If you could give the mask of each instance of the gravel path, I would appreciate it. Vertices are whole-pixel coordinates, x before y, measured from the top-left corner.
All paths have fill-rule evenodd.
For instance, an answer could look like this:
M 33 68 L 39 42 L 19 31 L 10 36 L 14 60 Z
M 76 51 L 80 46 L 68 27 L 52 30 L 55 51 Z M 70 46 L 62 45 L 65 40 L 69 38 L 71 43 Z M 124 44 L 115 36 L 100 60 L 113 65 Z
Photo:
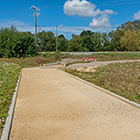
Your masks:
M 73 64 L 66 67 L 69 68 L 78 68 L 87 67 L 91 67 L 105 65 L 112 63 L 119 63 L 132 62 L 140 61 L 140 60 L 120 60 L 116 61 L 98 61 L 87 63 L 81 63 Z
M 140 140 L 140 109 L 134 107 L 107 94 L 91 86 L 73 78 L 67 74 L 62 71 L 52 67 L 44 69 L 36 68 L 23 69 L 22 76 L 17 99 L 13 122 L 10 136 L 10 140 Z

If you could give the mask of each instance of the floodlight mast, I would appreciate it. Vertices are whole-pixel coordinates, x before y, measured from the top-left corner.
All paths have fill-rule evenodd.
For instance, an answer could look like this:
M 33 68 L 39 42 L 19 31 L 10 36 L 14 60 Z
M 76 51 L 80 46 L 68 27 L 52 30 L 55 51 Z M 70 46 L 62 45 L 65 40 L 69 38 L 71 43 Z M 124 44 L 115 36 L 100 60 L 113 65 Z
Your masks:
M 34 13 L 35 19 L 35 45 L 37 48 L 37 26 L 36 15 L 36 7 L 34 6 L 30 7 L 35 11 Z

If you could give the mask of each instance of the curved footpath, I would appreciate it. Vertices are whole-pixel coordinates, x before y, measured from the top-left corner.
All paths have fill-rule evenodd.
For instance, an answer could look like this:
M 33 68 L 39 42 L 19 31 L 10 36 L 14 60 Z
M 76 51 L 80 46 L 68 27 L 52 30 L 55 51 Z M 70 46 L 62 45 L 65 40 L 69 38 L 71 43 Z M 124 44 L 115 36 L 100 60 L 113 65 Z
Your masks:
M 78 80 L 73 78 L 62 71 L 55 68 L 31 68 L 23 69 L 22 76 L 17 99 L 14 116 L 10 137 L 10 140 L 140 140 L 140 109 L 134 107 L 95 88 L 89 85 Z

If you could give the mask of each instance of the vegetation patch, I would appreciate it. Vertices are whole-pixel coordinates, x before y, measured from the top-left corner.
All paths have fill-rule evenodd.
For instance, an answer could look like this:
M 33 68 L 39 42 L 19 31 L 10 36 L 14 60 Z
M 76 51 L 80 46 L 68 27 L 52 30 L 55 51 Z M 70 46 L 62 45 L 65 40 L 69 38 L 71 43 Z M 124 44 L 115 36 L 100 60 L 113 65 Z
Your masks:
M 6 118 L 8 115 L 8 113 L 12 98 L 14 93 L 18 78 L 21 68 L 27 67 L 40 66 L 43 64 L 48 63 L 54 62 L 57 61 L 55 55 L 46 55 L 46 56 L 41 55 L 39 56 L 34 57 L 18 58 L 0 58 L 0 137 L 1 137 L 4 125 L 5 125 Z
M 110 52 L 106 53 L 94 53 L 91 55 L 69 55 L 66 57 L 65 58 L 77 59 L 88 58 L 86 57 L 93 58 L 94 55 L 97 61 L 106 61 L 121 60 L 136 60 L 140 59 L 140 52 L 132 53 L 133 52 L 129 53 L 131 52 L 118 53 L 120 52 L 116 53 L 118 52 L 111 53 L 113 52 L 109 53 Z
M 31 57 L 19 58 L 9 58 L 11 59 L 7 58 L 0 58 L 0 62 L 14 63 L 20 65 L 22 68 L 27 67 L 42 66 L 44 64 L 53 62 L 57 61 L 54 56 L 44 56 L 40 55 L 42 56 Z
M 9 107 L 11 103 L 11 100 L 13 96 L 13 92 L 14 93 L 17 82 L 21 67 L 16 64 L 10 63 L 12 64 L 5 63 L 1 63 L 0 61 L 0 138 L 2 133 L 2 132 L 4 124 L 5 124 L 6 117 L 8 116 Z
M 120 63 L 110 64 L 108 65 L 95 68 L 95 72 L 89 72 L 79 71 L 75 69 L 65 69 L 65 71 L 70 73 L 85 80 L 103 88 L 115 93 L 135 102 L 140 103 L 140 62 L 130 62 L 126 63 Z

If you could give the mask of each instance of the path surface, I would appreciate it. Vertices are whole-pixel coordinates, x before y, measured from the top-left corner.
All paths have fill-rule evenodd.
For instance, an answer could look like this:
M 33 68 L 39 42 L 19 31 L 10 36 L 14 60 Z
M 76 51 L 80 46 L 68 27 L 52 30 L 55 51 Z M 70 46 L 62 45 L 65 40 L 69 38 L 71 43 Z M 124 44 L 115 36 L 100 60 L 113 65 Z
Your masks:
M 31 69 L 23 69 L 21 81 L 17 99 L 14 117 L 11 131 L 10 140 L 140 140 L 140 109 L 134 107 L 107 94 L 99 90 L 80 81 L 73 78 L 62 71 L 55 68 L 49 68 L 45 69 L 41 68 L 33 68 Z
M 88 67 L 92 67 L 106 65 L 113 63 L 120 63 L 133 62 L 140 62 L 140 60 L 116 60 L 114 61 L 98 61 L 87 63 L 78 63 L 67 66 L 67 68 L 79 68 Z

